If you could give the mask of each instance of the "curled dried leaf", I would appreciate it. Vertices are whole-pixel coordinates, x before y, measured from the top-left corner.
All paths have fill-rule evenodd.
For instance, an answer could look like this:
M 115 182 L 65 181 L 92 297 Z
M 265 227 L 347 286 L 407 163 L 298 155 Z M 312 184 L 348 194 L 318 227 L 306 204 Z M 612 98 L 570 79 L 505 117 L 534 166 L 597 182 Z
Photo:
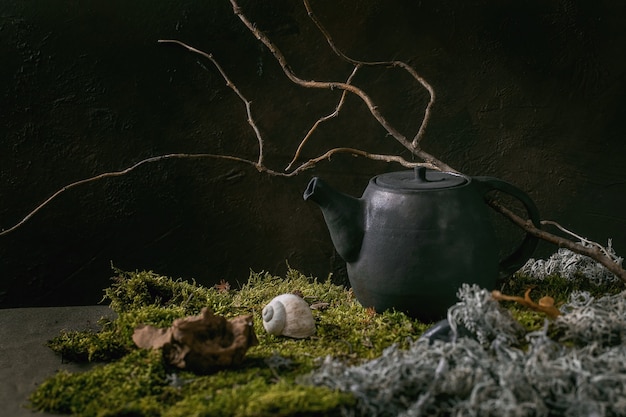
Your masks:
M 144 349 L 157 349 L 161 348 L 172 341 L 172 332 L 171 328 L 163 329 L 147 325 L 140 325 L 135 330 L 132 339 L 137 347 Z
M 228 320 L 223 317 L 214 315 L 210 309 L 203 308 L 200 315 L 176 319 L 170 328 L 162 329 L 147 325 L 138 326 L 133 335 L 133 340 L 138 347 L 146 349 L 163 349 L 163 356 L 169 364 L 177 367 L 199 373 L 208 373 L 220 368 L 239 365 L 243 361 L 245 354 L 249 347 L 257 345 L 258 341 L 255 334 L 251 315 L 242 315 Z

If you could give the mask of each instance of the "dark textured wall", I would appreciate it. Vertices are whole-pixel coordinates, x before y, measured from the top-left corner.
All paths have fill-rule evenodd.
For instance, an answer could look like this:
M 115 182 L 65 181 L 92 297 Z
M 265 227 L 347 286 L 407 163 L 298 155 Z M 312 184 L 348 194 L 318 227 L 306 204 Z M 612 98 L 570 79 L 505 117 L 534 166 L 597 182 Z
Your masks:
M 253 101 L 253 112 L 266 139 L 267 164 L 278 170 L 285 166 L 300 139 L 317 118 L 331 111 L 340 93 L 299 89 L 287 81 L 272 58 L 235 17 L 228 1 L 8 1 L 0 3 L 0 228 L 5 229 L 20 221 L 29 211 L 66 184 L 107 171 L 121 170 L 146 157 L 173 152 L 212 152 L 255 158 L 257 147 L 240 102 L 206 60 L 171 45 L 158 45 L 157 38 L 176 38 L 213 54 L 245 95 Z M 618 1 L 373 1 L 323 1 L 311 2 L 339 45 L 350 55 L 363 60 L 398 59 L 411 63 L 437 90 L 437 103 L 423 147 L 468 175 L 494 175 L 519 185 L 534 198 L 544 217 L 558 221 L 585 236 L 604 242 L 611 236 L 618 252 L 626 254 L 626 174 L 623 167 L 626 106 L 626 4 Z M 0 237 L 0 307 L 97 303 L 111 275 L 110 262 L 122 269 L 147 269 L 208 284 L 221 280 L 244 283 L 250 269 L 281 273 L 289 265 L 323 278 L 334 268 L 332 247 L 318 209 L 300 198 L 309 176 L 320 175 L 344 191 L 359 195 L 373 174 L 399 168 L 341 155 L 295 178 L 269 177 L 246 165 L 220 160 L 176 160 L 147 165 L 123 177 L 99 181 L 67 191 L 12 234 Z M 333 56 L 298 2 L 242 2 L 245 11 L 282 49 L 296 72 L 305 79 L 345 80 L 351 68 Z M 404 74 L 395 70 L 369 69 L 355 80 L 380 104 L 381 111 L 399 129 L 411 137 L 418 127 L 427 95 Z M 308 157 L 333 145 L 358 146 L 370 151 L 407 153 L 389 139 L 358 100 L 350 98 L 342 115 L 324 126 L 304 152 Z M 554 249 L 544 244 L 538 253 L 549 254 Z

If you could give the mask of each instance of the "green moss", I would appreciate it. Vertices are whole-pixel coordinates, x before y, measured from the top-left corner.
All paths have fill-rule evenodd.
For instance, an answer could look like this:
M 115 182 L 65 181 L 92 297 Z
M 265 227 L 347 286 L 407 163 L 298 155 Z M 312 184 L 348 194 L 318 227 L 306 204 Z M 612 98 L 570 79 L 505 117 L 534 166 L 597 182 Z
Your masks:
M 328 388 L 299 385 L 295 385 L 292 380 L 281 380 L 277 382 L 273 382 L 262 376 L 247 379 L 240 384 L 225 385 L 226 377 L 224 382 L 217 376 L 211 379 L 218 380 L 222 383 L 211 383 L 207 381 L 200 381 L 187 389 L 189 393 L 173 407 L 169 408 L 163 415 L 168 417 L 211 416 L 227 416 L 250 417 L 277 416 L 338 415 L 338 410 L 341 405 L 353 405 L 355 401 L 351 395 L 332 391 Z
M 62 356 L 63 360 L 76 362 L 93 361 L 105 361 L 122 357 L 128 353 L 128 349 L 118 336 L 111 330 L 104 330 L 99 332 L 85 331 L 62 331 L 60 335 L 47 342 L 47 346 Z
M 118 316 L 114 321 L 101 321 L 102 332 L 64 332 L 50 342 L 49 347 L 71 360 L 111 361 L 85 373 L 73 374 L 62 372 L 42 383 L 30 398 L 36 410 L 85 416 L 133 415 L 138 416 L 278 416 L 300 415 L 321 416 L 337 414 L 340 406 L 354 404 L 354 398 L 348 394 L 295 383 L 298 377 L 314 369 L 319 358 L 331 355 L 354 363 L 379 356 L 383 349 L 395 343 L 406 346 L 409 340 L 417 338 L 428 326 L 397 312 L 374 313 L 360 306 L 351 292 L 326 280 L 322 282 L 305 276 L 293 269 L 283 278 L 263 273 L 251 273 L 247 282 L 238 291 L 223 291 L 165 277 L 149 272 L 118 272 L 111 287 L 105 290 L 106 298 Z M 226 317 L 252 313 L 259 344 L 249 350 L 244 363 L 238 368 L 226 369 L 211 375 L 200 376 L 165 367 L 159 352 L 148 352 L 135 349 L 131 338 L 134 327 L 144 323 L 166 328 L 176 318 L 198 313 L 205 306 Z M 325 307 L 313 310 L 317 328 L 316 336 L 299 340 L 270 335 L 263 329 L 260 314 L 262 307 L 278 294 L 298 291 L 309 303 Z
M 357 363 L 380 356 L 386 347 L 396 343 L 405 348 L 410 340 L 418 338 L 429 326 L 392 311 L 377 314 L 360 306 L 351 292 L 326 280 L 322 282 L 305 276 L 291 269 L 283 278 L 264 273 L 251 273 L 248 280 L 239 290 L 221 291 L 180 280 L 175 280 L 149 272 L 118 272 L 111 287 L 105 290 L 105 297 L 118 316 L 115 320 L 101 321 L 101 332 L 64 332 L 50 342 L 49 346 L 69 360 L 109 361 L 87 372 L 75 374 L 61 372 L 41 384 L 31 397 L 32 406 L 37 410 L 83 416 L 155 416 L 174 417 L 207 416 L 338 416 L 340 406 L 352 406 L 356 400 L 349 394 L 331 391 L 327 388 L 298 384 L 299 377 L 315 369 L 320 359 L 330 355 L 350 363 Z M 253 314 L 255 331 L 260 345 L 251 348 L 241 366 L 202 376 L 164 366 L 160 351 L 150 352 L 136 349 L 131 338 L 134 328 L 143 323 L 161 327 L 168 327 L 174 319 L 198 313 L 206 305 L 225 318 L 243 314 Z M 264 331 L 260 317 L 261 308 L 277 295 L 297 291 L 311 304 L 325 307 L 313 310 L 317 328 L 316 336 L 299 340 L 269 335 Z M 566 301 L 573 290 L 587 290 L 597 296 L 621 291 L 621 283 L 610 287 L 598 287 L 582 279 L 572 281 L 553 275 L 539 281 L 519 274 L 502 286 L 503 293 L 522 296 L 528 287 L 534 287 L 531 296 L 535 301 L 546 294 L 555 298 L 557 306 Z M 503 303 L 529 332 L 544 326 L 545 316 L 517 304 Z
M 165 371 L 160 353 L 155 351 L 136 350 L 118 361 L 107 365 L 98 366 L 88 372 L 75 374 L 63 371 L 42 383 L 31 396 L 31 403 L 37 409 L 54 413 L 73 414 L 88 416 L 117 415 L 136 407 L 138 400 L 143 399 L 144 404 L 149 398 L 156 397 L 161 398 L 164 390 Z M 159 415 L 156 413 L 144 413 L 143 415 Z M 148 406 L 144 411 L 150 411 Z M 103 414 L 105 409 L 108 414 Z
M 188 315 L 185 308 L 174 306 L 160 307 L 153 304 L 138 307 L 134 310 L 123 310 L 118 313 L 118 318 L 113 321 L 100 321 L 102 328 L 100 332 L 86 331 L 62 331 L 59 335 L 48 342 L 48 346 L 54 351 L 60 354 L 64 359 L 74 361 L 108 361 L 120 358 L 134 349 L 134 345 L 131 338 L 135 327 L 140 324 L 149 324 L 159 327 L 169 327 L 174 319 Z
M 104 300 L 110 300 L 110 305 L 113 310 L 119 313 L 128 312 L 135 312 L 146 307 L 150 307 L 166 309 L 174 309 L 188 315 L 197 314 L 204 306 L 211 306 L 216 314 L 223 314 L 229 310 L 231 306 L 232 293 L 216 291 L 212 288 L 207 288 L 182 280 L 176 280 L 147 271 L 135 272 L 126 272 L 114 269 L 117 274 L 113 279 L 113 284 L 105 290 Z

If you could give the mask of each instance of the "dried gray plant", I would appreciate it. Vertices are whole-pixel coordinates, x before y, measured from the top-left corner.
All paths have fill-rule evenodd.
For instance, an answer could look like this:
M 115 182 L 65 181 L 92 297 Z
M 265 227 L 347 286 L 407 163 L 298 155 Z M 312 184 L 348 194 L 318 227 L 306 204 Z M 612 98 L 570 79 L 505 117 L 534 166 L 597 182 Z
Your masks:
M 548 319 L 542 330 L 524 334 L 506 309 L 501 309 L 486 290 L 473 286 L 464 286 L 459 292 L 460 302 L 451 308 L 448 316 L 453 326 L 469 329 L 468 334 L 451 341 L 421 339 L 414 341 L 406 351 L 392 346 L 376 359 L 357 365 L 348 365 L 335 358 L 326 357 L 318 369 L 300 379 L 298 383 L 319 385 L 350 393 L 356 398 L 356 407 L 343 409 L 343 415 L 378 417 L 407 416 L 617 416 L 626 414 L 626 347 L 623 340 L 626 335 L 626 292 L 594 299 L 587 293 L 575 293 L 561 308 L 562 314 L 551 323 Z

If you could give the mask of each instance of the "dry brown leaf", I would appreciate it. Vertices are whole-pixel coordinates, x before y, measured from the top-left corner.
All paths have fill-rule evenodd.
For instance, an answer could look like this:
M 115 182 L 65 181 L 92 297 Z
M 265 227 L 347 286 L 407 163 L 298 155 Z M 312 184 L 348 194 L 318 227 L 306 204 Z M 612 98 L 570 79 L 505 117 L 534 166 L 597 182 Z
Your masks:
M 200 315 L 176 319 L 170 328 L 162 329 L 146 325 L 138 326 L 133 335 L 133 340 L 138 347 L 148 349 L 155 349 L 162 348 L 164 357 L 168 363 L 179 368 L 199 373 L 208 373 L 220 368 L 238 365 L 242 362 L 249 347 L 257 345 L 258 341 L 254 332 L 252 315 L 242 315 L 229 320 L 221 316 L 214 315 L 210 309 L 203 308 Z

